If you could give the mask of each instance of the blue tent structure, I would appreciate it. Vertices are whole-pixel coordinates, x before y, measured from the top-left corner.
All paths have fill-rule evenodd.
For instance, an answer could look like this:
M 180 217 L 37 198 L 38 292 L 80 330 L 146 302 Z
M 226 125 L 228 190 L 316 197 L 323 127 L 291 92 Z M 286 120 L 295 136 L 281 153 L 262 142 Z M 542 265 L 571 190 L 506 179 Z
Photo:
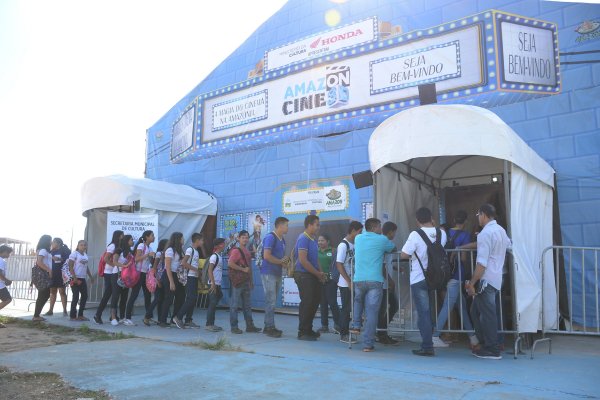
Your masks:
M 252 228 L 251 215 L 267 216 L 266 226 L 281 214 L 292 221 L 287 243 L 293 242 L 305 215 L 316 212 L 323 220 L 323 230 L 337 239 L 350 219 L 362 220 L 372 214 L 373 187 L 356 188 L 351 175 L 371 169 L 367 145 L 374 129 L 396 113 L 425 103 L 427 90 L 439 104 L 463 104 L 490 109 L 555 171 L 555 244 L 578 246 L 600 246 L 600 79 L 599 49 L 600 39 L 600 5 L 527 0 L 521 1 L 384 0 L 368 1 L 290 0 L 205 78 L 147 130 L 146 177 L 193 186 L 213 193 L 219 202 L 219 236 L 227 236 L 243 228 Z M 583 299 L 587 299 L 586 307 L 594 307 L 598 289 L 595 275 L 574 265 L 565 278 L 573 284 L 573 321 L 583 323 Z M 440 218 L 450 218 L 451 207 L 441 202 Z M 597 326 L 596 313 L 586 312 L 586 325 Z M 339 23 L 329 27 L 325 15 L 338 15 Z M 282 301 L 294 304 L 291 289 Z M 258 307 L 262 300 L 258 289 L 253 300 Z M 334 200 L 327 198 L 328 193 L 341 194 Z M 521 223 L 535 225 L 535 221 L 525 220 Z

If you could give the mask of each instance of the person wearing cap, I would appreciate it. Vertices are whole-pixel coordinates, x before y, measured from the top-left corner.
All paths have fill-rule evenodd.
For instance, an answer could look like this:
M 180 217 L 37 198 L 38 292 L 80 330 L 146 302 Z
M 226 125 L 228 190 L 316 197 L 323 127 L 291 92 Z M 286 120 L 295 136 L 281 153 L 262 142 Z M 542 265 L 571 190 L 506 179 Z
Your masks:
M 476 334 L 482 345 L 481 349 L 473 351 L 473 355 L 479 358 L 498 360 L 502 358 L 498 344 L 498 322 L 496 300 L 502 284 L 502 273 L 507 249 L 511 248 L 512 244 L 505 231 L 496 221 L 496 208 L 490 204 L 483 204 L 477 214 L 479 225 L 483 228 L 477 238 L 477 252 L 476 267 L 471 280 L 464 283 L 467 294 L 474 297 L 471 313 Z

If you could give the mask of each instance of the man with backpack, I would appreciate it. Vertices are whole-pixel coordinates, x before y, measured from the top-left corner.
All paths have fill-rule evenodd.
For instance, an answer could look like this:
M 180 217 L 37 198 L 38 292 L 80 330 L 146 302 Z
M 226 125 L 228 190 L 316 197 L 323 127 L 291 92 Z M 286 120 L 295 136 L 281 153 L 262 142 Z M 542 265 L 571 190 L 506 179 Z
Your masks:
M 363 227 L 362 223 L 355 221 L 351 221 L 348 229 L 347 234 L 337 247 L 336 258 L 336 265 L 339 277 L 337 280 L 337 284 L 340 291 L 342 306 L 339 317 L 340 342 L 350 343 L 351 339 L 349 335 L 349 328 L 352 298 L 351 294 L 352 276 L 352 264 L 354 257 L 354 243 L 356 236 L 362 233 Z M 332 278 L 335 279 L 335 274 Z
M 259 266 L 265 297 L 265 307 L 264 326 L 263 333 L 270 337 L 279 338 L 283 332 L 275 327 L 274 315 L 276 303 L 277 294 L 281 292 L 282 274 L 282 269 L 289 262 L 289 258 L 285 256 L 285 240 L 283 237 L 288 231 L 288 219 L 284 217 L 278 217 L 275 221 L 275 230 L 265 235 L 262 244 L 262 250 L 257 250 L 257 263 L 261 254 L 262 260 Z
M 434 226 L 430 209 L 423 207 L 417 210 L 416 218 L 419 229 L 410 233 L 408 238 L 402 249 L 401 259 L 411 259 L 410 281 L 413 303 L 418 313 L 418 326 L 422 340 L 421 348 L 412 351 L 416 356 L 435 356 L 432 335 L 432 325 L 429 297 L 430 290 L 435 290 L 439 284 L 446 279 L 442 276 L 447 266 L 448 260 L 444 249 L 447 239 L 444 231 Z

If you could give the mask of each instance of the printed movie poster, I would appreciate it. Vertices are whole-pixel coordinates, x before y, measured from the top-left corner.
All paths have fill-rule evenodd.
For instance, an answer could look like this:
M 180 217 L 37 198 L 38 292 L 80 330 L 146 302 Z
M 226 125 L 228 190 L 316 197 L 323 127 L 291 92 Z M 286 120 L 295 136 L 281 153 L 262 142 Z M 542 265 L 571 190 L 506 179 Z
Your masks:
M 237 243 L 239 230 L 240 231 L 244 229 L 243 224 L 243 216 L 240 212 L 235 214 L 225 214 L 221 215 L 220 220 L 221 227 L 220 228 L 220 236 L 226 240 L 226 244 L 225 253 L 226 253 Z
M 271 229 L 270 222 L 270 211 L 266 210 L 252 212 L 246 213 L 247 226 L 250 236 L 249 246 L 248 246 L 254 259 L 256 252 L 265 235 Z

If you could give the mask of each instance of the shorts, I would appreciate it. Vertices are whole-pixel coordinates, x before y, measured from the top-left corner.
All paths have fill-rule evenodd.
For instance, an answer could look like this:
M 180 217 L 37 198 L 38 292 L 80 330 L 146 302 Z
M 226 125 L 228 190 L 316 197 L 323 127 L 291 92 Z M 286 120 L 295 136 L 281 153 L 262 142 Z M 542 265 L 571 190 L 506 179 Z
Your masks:
M 0 290 L 0 301 L 4 302 L 8 301 L 12 301 L 12 298 L 7 288 L 6 287 L 1 289 Z
M 62 266 L 58 265 L 60 266 L 53 266 L 52 269 L 51 282 L 49 287 L 52 288 L 61 288 L 65 287 L 65 285 L 62 276 Z

